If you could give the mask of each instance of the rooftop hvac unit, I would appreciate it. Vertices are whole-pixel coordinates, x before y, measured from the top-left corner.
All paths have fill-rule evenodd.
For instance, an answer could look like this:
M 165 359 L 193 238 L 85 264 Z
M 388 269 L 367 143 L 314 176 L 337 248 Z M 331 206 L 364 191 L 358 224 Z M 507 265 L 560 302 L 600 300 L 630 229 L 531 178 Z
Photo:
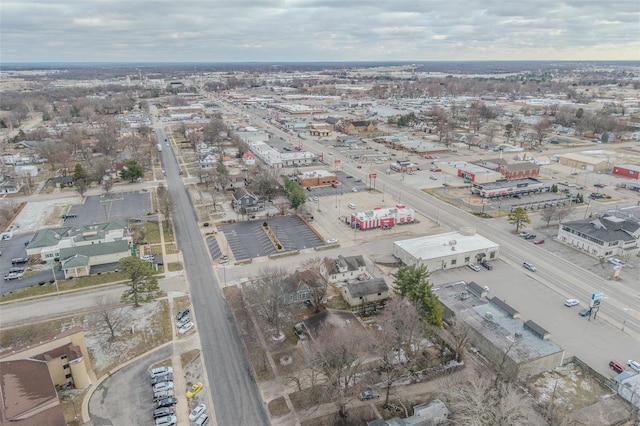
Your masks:
M 515 332 L 515 338 L 519 339 L 523 337 L 522 333 L 520 332 Z
M 494 316 L 490 311 L 487 311 L 485 314 L 485 318 L 489 320 L 493 320 Z

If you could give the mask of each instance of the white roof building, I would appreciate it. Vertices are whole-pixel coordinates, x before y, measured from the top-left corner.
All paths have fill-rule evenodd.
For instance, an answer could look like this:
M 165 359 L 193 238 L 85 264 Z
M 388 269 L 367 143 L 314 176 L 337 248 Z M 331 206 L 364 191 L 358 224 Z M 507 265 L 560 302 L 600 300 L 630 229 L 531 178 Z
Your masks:
M 499 255 L 499 244 L 475 233 L 475 228 L 465 228 L 458 232 L 452 232 L 394 242 L 393 255 L 400 259 L 405 265 L 426 265 L 430 272 L 443 269 L 447 269 L 465 266 L 469 263 L 475 263 L 481 259 L 492 260 L 497 259 Z

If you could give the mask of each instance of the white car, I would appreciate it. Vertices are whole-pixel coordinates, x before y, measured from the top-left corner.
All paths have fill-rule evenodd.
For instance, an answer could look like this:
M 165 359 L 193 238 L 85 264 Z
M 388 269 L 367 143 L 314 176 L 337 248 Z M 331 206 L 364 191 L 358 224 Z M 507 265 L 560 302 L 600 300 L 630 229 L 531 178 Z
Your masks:
M 430 178 L 432 180 L 437 180 L 437 177 L 433 175 L 431 175 Z
M 193 409 L 189 415 L 189 421 L 194 421 L 198 418 L 205 412 L 206 408 L 205 404 L 199 404 L 198 406 Z
M 173 373 L 173 371 L 172 367 L 157 367 L 159 368 L 152 369 L 150 373 L 152 378 Z
M 627 363 L 627 365 L 636 371 L 640 373 L 640 362 L 639 362 L 632 360 L 628 360 Z
M 334 239 L 336 238 L 327 240 L 327 244 L 333 244 L 338 243 L 338 239 Z
M 474 263 L 470 263 L 469 262 L 468 267 L 474 271 L 479 272 L 480 270 L 480 266 Z
M 191 330 L 194 326 L 194 324 L 193 322 L 189 322 L 187 323 L 178 329 L 178 330 L 180 334 L 184 334 Z
M 177 321 L 177 323 L 176 324 L 179 329 L 191 321 L 189 316 L 186 316 Z
M 523 266 L 527 269 L 534 272 L 538 269 L 534 266 L 534 265 L 528 262 L 523 262 Z
M 144 255 L 142 258 L 142 260 L 152 263 L 154 261 L 155 257 L 152 255 Z
M 568 307 L 572 307 L 578 305 L 579 303 L 580 302 L 576 299 L 567 299 L 566 301 L 565 299 L 564 305 Z
M 153 390 L 155 393 L 169 390 L 173 389 L 173 382 L 169 381 L 165 382 L 161 382 L 154 385 L 153 386 Z
M 352 192 L 358 192 L 357 188 L 353 187 L 355 188 L 352 188 Z
M 625 267 L 625 263 L 619 259 L 615 258 L 611 258 L 607 261 L 610 263 L 614 265 L 615 266 Z

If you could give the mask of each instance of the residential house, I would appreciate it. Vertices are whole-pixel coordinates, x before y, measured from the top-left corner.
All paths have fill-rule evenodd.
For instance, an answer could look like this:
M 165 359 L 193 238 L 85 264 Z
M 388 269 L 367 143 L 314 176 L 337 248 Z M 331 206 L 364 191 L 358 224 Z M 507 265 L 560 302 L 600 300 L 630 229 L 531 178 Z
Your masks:
M 639 241 L 640 237 L 640 221 L 628 217 L 622 218 L 607 214 L 603 216 L 559 224 L 557 240 L 575 248 L 586 252 L 593 256 L 601 258 L 616 256 L 626 259 L 637 255 L 640 251 Z
M 8 179 L 10 180 L 3 181 L 0 185 L 0 193 L 7 194 L 11 194 L 18 193 L 22 187 L 24 185 L 23 184 L 14 179 Z
M 327 283 L 323 276 L 318 272 L 311 269 L 307 269 L 303 271 L 296 271 L 284 279 L 285 294 L 283 295 L 285 302 L 289 303 L 312 302 L 316 299 L 316 295 L 320 296 L 323 302 L 327 301 L 326 292 L 326 287 Z
M 243 161 L 245 165 L 249 166 L 257 164 L 256 163 L 256 158 L 254 154 L 250 152 L 245 152 L 242 157 L 242 161 Z
M 232 204 L 235 211 L 243 214 L 254 213 L 265 209 L 265 202 L 261 200 L 254 194 L 249 191 L 245 188 L 239 188 L 233 193 L 233 197 Z
M 362 255 L 346 256 L 339 255 L 337 259 L 325 258 L 321 267 L 320 271 L 325 278 L 330 284 L 334 284 L 342 282 L 352 282 L 362 277 L 369 277 L 366 266 L 365 260 Z
M 202 170 L 203 169 L 209 169 L 216 168 L 217 162 L 218 162 L 218 158 L 216 154 L 210 153 L 209 154 L 201 155 L 198 156 L 198 162 Z
M 358 134 L 364 132 L 371 132 L 376 130 L 374 122 L 368 121 L 352 121 L 344 124 L 342 132 L 350 135 L 354 134 Z
M 342 288 L 343 292 L 343 297 L 349 306 L 354 307 L 362 306 L 363 307 L 370 304 L 377 304 L 388 299 L 389 297 L 389 288 L 384 279 L 380 277 L 362 281 L 357 281 L 346 285 Z
M 223 156 L 222 160 L 222 164 L 227 167 L 230 167 L 235 166 L 235 159 L 229 156 Z
M 6 165 L 11 165 L 22 164 L 23 162 L 23 158 L 20 152 L 13 150 L 7 150 L 3 152 L 3 163 Z

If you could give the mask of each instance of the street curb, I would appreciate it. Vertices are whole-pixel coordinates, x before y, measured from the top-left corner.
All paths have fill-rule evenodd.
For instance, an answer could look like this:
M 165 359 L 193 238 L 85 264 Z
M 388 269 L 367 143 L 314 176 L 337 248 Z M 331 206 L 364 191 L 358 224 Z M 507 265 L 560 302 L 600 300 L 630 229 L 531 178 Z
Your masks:
M 81 415 L 83 424 L 87 423 L 91 421 L 88 408 L 89 402 L 93 394 L 97 388 L 102 382 L 121 369 L 127 366 L 143 357 L 174 343 L 175 341 L 171 340 L 142 354 L 119 365 L 113 369 L 108 372 L 97 380 L 95 384 L 90 384 L 90 389 L 83 400 L 82 403 Z

